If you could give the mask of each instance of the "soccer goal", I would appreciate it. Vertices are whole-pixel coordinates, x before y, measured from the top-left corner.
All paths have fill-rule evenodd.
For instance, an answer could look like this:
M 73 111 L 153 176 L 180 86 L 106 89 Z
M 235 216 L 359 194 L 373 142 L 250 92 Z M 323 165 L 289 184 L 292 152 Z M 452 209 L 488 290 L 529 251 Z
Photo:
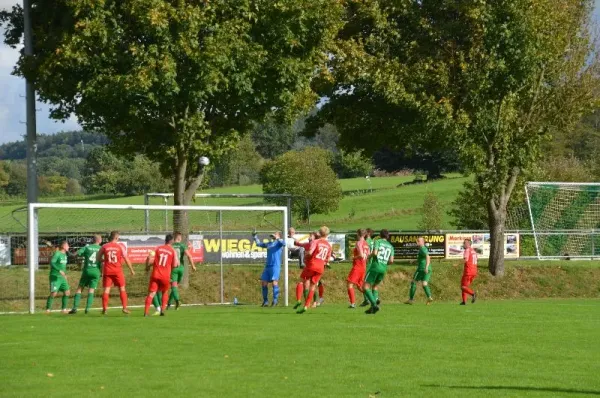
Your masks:
M 525 188 L 528 208 L 536 254 L 538 259 L 592 259 L 596 257 L 600 247 L 600 184 L 596 183 L 533 182 L 528 182 Z
M 188 249 L 199 270 L 194 273 L 190 271 L 188 287 L 181 290 L 183 304 L 198 305 L 203 304 L 254 303 L 260 301 L 258 281 L 267 251 L 255 245 L 251 234 L 256 231 L 261 241 L 266 241 L 273 231 L 286 231 L 288 227 L 288 208 L 276 206 L 207 206 L 56 204 L 37 203 L 28 205 L 27 232 L 18 246 L 21 250 L 13 253 L 12 271 L 24 266 L 29 270 L 28 301 L 30 314 L 42 308 L 49 291 L 48 284 L 49 260 L 61 241 L 68 240 L 70 247 L 69 253 L 68 280 L 72 293 L 77 287 L 80 275 L 80 266 L 76 251 L 94 239 L 94 235 L 99 234 L 105 240 L 109 232 L 115 230 L 120 232 L 120 241 L 134 266 L 136 273 L 133 277 L 124 266 L 128 295 L 133 306 L 141 305 L 146 294 L 148 276 L 144 271 L 144 263 L 148 253 L 163 242 L 165 233 L 174 231 L 147 230 L 145 225 L 147 217 L 164 220 L 165 212 L 170 220 L 176 220 L 171 225 L 188 225 L 187 231 L 182 231 L 187 237 Z M 288 256 L 282 256 L 283 302 L 288 306 Z M 6 272 L 7 277 L 23 278 L 18 272 Z M 96 293 L 95 306 L 99 304 L 100 293 Z M 18 302 L 14 301 L 13 310 L 18 311 Z M 246 267 L 235 273 L 233 267 Z M 6 278 L 1 278 L 2 284 L 7 283 Z M 112 294 L 119 294 L 114 288 Z M 186 263 L 186 271 L 191 268 Z M 38 242 L 32 245 L 28 242 Z

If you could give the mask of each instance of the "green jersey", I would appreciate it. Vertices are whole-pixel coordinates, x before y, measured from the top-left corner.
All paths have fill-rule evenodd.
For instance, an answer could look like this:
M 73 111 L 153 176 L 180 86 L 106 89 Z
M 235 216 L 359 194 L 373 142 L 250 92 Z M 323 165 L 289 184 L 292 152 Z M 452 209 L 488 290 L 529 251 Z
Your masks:
M 374 242 L 373 252 L 377 251 L 376 257 L 373 257 L 371 268 L 374 272 L 385 273 L 387 270 L 387 266 L 390 259 L 394 253 L 394 248 L 387 240 L 383 239 L 379 239 Z
M 418 271 L 425 271 L 427 263 L 427 257 L 429 254 L 428 247 L 424 246 L 419 249 L 417 260 L 418 263 L 417 268 Z
M 62 277 L 60 271 L 66 272 L 67 261 L 67 257 L 66 253 L 62 253 L 59 249 L 54 254 L 51 260 L 50 265 L 50 277 Z
M 177 254 L 179 259 L 179 264 L 180 266 L 184 266 L 184 262 L 185 252 L 188 248 L 186 243 L 181 242 L 177 242 L 172 244 L 173 248 Z
M 77 255 L 84 258 L 84 265 L 83 272 L 99 272 L 99 262 L 97 256 L 99 251 L 101 247 L 96 244 L 91 244 L 81 248 L 77 251 Z
M 371 237 L 367 237 L 365 240 L 367 243 L 369 249 L 369 253 L 373 253 L 374 241 Z M 369 256 L 367 259 L 367 268 L 371 268 L 370 267 L 373 261 L 372 257 Z

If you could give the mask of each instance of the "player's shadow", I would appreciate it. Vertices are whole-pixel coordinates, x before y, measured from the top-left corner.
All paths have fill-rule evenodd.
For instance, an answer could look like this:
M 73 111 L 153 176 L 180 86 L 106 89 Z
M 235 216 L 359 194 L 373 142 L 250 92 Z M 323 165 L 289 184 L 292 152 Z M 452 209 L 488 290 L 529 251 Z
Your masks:
M 493 390 L 500 391 L 504 390 L 509 391 L 528 391 L 537 392 L 560 393 L 594 395 L 600 395 L 600 390 L 586 390 L 566 388 L 542 387 L 514 386 L 460 386 L 440 385 L 433 384 L 429 385 L 423 385 L 423 387 L 436 388 L 456 389 L 475 390 Z

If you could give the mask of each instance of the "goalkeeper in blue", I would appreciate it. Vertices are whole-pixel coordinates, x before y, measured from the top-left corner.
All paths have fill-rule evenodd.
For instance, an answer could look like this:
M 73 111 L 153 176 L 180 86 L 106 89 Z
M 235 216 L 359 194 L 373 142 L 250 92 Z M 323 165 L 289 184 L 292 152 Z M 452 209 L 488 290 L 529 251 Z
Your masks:
M 270 306 L 275 306 L 278 304 L 279 292 L 278 280 L 280 275 L 282 255 L 284 252 L 286 245 L 285 240 L 281 238 L 281 232 L 276 232 L 270 235 L 271 240 L 268 242 L 261 242 L 258 237 L 255 231 L 252 235 L 257 246 L 267 250 L 267 257 L 265 267 L 261 276 L 262 292 L 263 300 L 262 307 L 267 307 L 269 302 L 268 297 L 268 285 L 272 283 L 273 289 L 273 300 Z

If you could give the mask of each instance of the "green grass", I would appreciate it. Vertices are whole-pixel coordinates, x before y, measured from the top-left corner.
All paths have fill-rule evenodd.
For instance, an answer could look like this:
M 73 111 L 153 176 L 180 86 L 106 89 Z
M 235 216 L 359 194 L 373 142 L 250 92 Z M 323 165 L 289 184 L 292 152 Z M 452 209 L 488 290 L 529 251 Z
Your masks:
M 78 395 L 147 397 L 153 396 L 262 397 L 268 394 L 289 397 L 384 397 L 433 396 L 454 397 L 589 396 L 600 395 L 599 363 L 600 359 L 600 305 L 594 300 L 483 301 L 462 308 L 453 303 L 409 306 L 384 304 L 377 315 L 369 316 L 341 305 L 327 305 L 300 316 L 283 307 L 261 309 L 255 306 L 184 308 L 165 317 L 142 318 L 140 309 L 125 317 L 115 309 L 104 318 L 97 312 L 68 316 L 58 314 L 2 317 L 0 374 L 4 375 L 0 395 L 5 397 Z
M 400 185 L 413 180 L 413 176 L 371 178 L 371 187 L 365 178 L 358 178 L 341 180 L 343 190 L 347 193 L 342 200 L 338 210 L 326 215 L 312 215 L 310 225 L 297 225 L 301 229 L 309 229 L 321 224 L 328 224 L 333 231 L 345 231 L 368 226 L 375 229 L 386 228 L 393 230 L 415 230 L 421 217 L 421 210 L 425 193 L 431 191 L 437 194 L 444 206 L 443 213 L 443 228 L 450 228 L 450 218 L 446 213 L 467 178 L 451 173 L 448 178 L 434 182 L 414 185 Z M 130 232 L 141 231 L 144 224 L 144 212 L 124 211 L 70 211 L 42 210 L 40 214 L 40 232 L 86 232 L 112 230 L 117 229 Z M 273 228 L 271 224 L 282 218 L 277 215 L 269 215 L 265 217 L 262 213 L 230 213 L 225 213 L 225 230 L 246 230 L 258 227 Z M 10 214 L 21 206 L 12 204 L 0 207 L 0 232 L 25 232 L 24 228 L 15 218 L 26 225 L 26 212 L 17 212 L 14 217 Z M 190 215 L 192 229 L 202 231 L 218 229 L 215 214 L 195 212 Z M 195 205 L 265 205 L 260 199 L 253 198 L 245 199 L 211 199 L 197 198 Z M 88 203 L 107 204 L 128 204 L 139 205 L 143 204 L 143 196 L 130 197 L 101 198 L 91 197 Z M 261 187 L 256 185 L 241 187 L 234 187 L 206 190 L 207 193 L 261 193 Z M 157 231 L 165 229 L 165 217 L 163 212 L 151 212 L 151 227 Z M 152 200 L 151 204 L 165 204 L 157 198 Z M 172 223 L 172 215 L 168 214 L 169 225 Z M 373 192 L 364 192 L 372 187 Z M 80 203 L 83 198 L 76 198 Z

